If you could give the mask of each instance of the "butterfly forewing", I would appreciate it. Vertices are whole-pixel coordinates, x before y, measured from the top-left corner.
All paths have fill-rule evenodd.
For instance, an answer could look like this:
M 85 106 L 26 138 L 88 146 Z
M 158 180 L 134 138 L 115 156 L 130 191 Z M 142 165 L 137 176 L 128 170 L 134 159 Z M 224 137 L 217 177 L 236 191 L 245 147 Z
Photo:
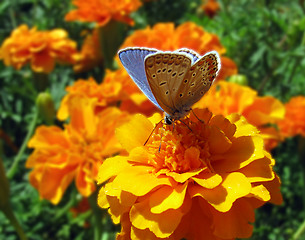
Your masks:
M 144 60 L 146 56 L 156 53 L 157 51 L 156 49 L 144 48 L 128 48 L 121 50 L 118 54 L 121 61 L 128 73 L 136 84 L 147 97 L 152 102 L 159 108 L 161 109 L 150 89 L 145 73 Z
M 145 58 L 145 69 L 148 82 L 153 93 L 157 101 L 164 111 L 170 115 L 174 114 L 176 111 L 175 100 L 178 90 L 191 66 L 192 59 L 183 53 L 164 53 L 158 53 L 150 55 Z
M 189 70 L 185 75 L 181 85 L 180 85 L 177 93 L 174 98 L 175 106 L 178 111 L 187 110 L 187 108 L 191 108 L 192 105 L 201 99 L 201 98 L 209 89 L 214 79 L 215 79 L 220 68 L 220 63 L 218 55 L 216 52 L 210 52 L 201 58 L 192 66 L 191 66 Z

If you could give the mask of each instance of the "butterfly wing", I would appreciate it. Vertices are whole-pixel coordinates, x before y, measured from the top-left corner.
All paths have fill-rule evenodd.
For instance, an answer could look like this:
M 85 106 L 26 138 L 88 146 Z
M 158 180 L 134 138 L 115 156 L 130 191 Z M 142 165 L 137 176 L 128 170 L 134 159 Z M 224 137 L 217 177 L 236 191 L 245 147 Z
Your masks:
M 156 49 L 144 48 L 125 48 L 127 49 L 120 50 L 118 53 L 120 60 L 130 76 L 136 84 L 141 90 L 148 98 L 151 102 L 155 104 L 158 108 L 162 109 L 161 107 L 156 100 L 151 90 L 145 74 L 144 60 L 146 56 L 156 53 L 157 51 Z
M 183 81 L 178 90 L 178 93 L 173 100 L 176 104 L 177 109 L 181 112 L 184 110 L 189 110 L 193 104 L 200 100 L 203 95 L 208 91 L 213 81 L 216 77 L 221 67 L 218 52 L 213 51 L 206 54 L 198 60 L 195 64 L 191 66 L 189 70 L 185 75 Z
M 193 61 L 192 62 L 193 65 L 201 56 L 199 54 L 192 50 L 187 48 L 182 48 L 175 51 L 182 53 L 180 52 L 185 53 L 192 57 Z
M 184 53 L 172 52 L 157 52 L 157 53 L 146 56 L 144 63 L 145 67 L 146 74 L 149 85 L 157 101 L 164 111 L 170 115 L 173 115 L 177 110 L 175 100 L 179 88 L 186 74 L 189 70 L 191 66 L 192 61 L 191 57 Z

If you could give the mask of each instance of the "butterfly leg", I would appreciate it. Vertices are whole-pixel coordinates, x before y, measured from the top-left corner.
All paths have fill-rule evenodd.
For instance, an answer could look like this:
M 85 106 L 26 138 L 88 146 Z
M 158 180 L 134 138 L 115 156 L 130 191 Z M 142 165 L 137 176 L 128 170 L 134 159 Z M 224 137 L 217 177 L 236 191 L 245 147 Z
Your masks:
M 144 147 L 146 145 L 152 134 L 160 123 L 161 123 L 163 119 L 161 119 L 155 126 L 150 134 L 144 144 Z M 161 134 L 162 134 L 162 133 L 161 132 Z
M 193 110 L 194 109 L 189 109 L 191 110 L 193 114 L 197 119 L 198 120 L 202 123 L 206 123 L 204 121 L 198 118 L 198 117 Z
M 181 122 L 192 132 L 193 132 L 191 128 L 184 122 L 182 120 L 178 120 Z

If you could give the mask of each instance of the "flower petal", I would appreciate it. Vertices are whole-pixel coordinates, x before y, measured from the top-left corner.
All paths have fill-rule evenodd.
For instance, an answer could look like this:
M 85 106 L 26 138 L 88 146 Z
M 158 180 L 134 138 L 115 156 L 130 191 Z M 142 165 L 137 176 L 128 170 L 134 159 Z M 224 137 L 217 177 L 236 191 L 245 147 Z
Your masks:
M 170 188 L 166 186 L 159 189 L 153 193 L 149 199 L 149 205 L 151 208 L 151 212 L 157 214 L 164 212 L 169 209 L 178 209 L 183 204 L 186 192 L 187 186 L 188 186 L 187 182 L 184 184 L 179 184 L 173 188 Z
M 229 211 L 236 199 L 243 197 L 250 193 L 251 189 L 251 184 L 243 174 L 236 172 L 234 172 L 227 175 L 221 185 L 213 189 L 207 189 L 197 186 L 190 187 L 190 193 L 192 197 L 200 196 L 207 200 L 214 208 L 221 212 L 225 212 Z
M 137 114 L 131 120 L 131 121 L 123 125 L 116 130 L 116 135 L 118 139 L 122 145 L 126 150 L 130 152 L 132 149 L 138 146 L 143 146 L 143 145 L 149 136 L 153 129 L 153 126 L 151 122 L 145 117 L 143 115 Z
M 220 238 L 225 239 L 245 238 L 249 238 L 252 234 L 253 229 L 253 225 L 248 224 L 254 222 L 254 210 L 250 203 L 248 203 L 246 199 L 240 199 L 235 202 L 230 211 L 225 213 L 216 211 L 212 209 L 212 213 L 214 222 L 214 234 Z
M 127 161 L 127 157 L 120 156 L 116 156 L 111 158 L 106 159 L 100 167 L 98 177 L 97 183 L 100 184 L 106 181 L 110 178 L 119 174 L 122 170 L 130 165 Z
M 118 189 L 129 192 L 137 196 L 142 196 L 148 193 L 152 190 L 163 185 L 173 186 L 171 182 L 168 177 L 158 177 L 152 174 L 153 168 L 148 166 L 131 166 L 125 168 L 123 172 L 119 173 L 113 182 L 113 188 Z
M 202 172 L 197 176 L 192 178 L 196 183 L 203 187 L 208 189 L 212 189 L 219 185 L 222 181 L 222 177 L 219 175 L 215 173 L 206 172 Z
M 164 212 L 160 214 L 155 214 L 151 213 L 149 208 L 147 207 L 149 203 L 146 201 L 138 203 L 133 206 L 130 211 L 130 220 L 133 226 L 143 230 L 148 228 L 152 232 L 158 237 L 163 238 L 169 237 L 174 231 L 180 222 L 183 215 L 181 211 L 171 209 Z

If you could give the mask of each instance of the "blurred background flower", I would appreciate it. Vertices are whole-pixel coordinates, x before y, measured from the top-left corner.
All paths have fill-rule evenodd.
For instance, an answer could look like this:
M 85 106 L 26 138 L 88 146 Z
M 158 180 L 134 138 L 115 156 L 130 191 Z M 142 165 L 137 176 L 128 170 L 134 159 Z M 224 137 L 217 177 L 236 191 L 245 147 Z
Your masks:
M 41 198 L 50 200 L 54 204 L 58 204 L 69 185 L 74 181 L 77 189 L 84 197 L 88 197 L 95 191 L 96 187 L 95 182 L 99 167 L 102 163 L 104 158 L 120 152 L 121 148 L 114 135 L 115 128 L 128 120 L 128 115 L 115 108 L 109 108 L 97 114 L 95 113 L 96 99 L 82 98 L 76 96 L 70 99 L 68 109 L 70 117 L 70 123 L 64 126 L 64 129 L 54 126 L 41 126 L 37 128 L 35 133 L 27 145 L 31 148 L 35 148 L 33 152 L 29 157 L 26 163 L 26 168 L 32 168 L 29 178 L 31 183 L 39 192 Z
M 77 54 L 76 43 L 68 38 L 68 35 L 66 31 L 62 29 L 56 29 L 49 31 L 39 31 L 35 28 L 29 29 L 27 25 L 21 25 L 13 31 L 10 37 L 3 42 L 0 51 L 0 59 L 3 59 L 5 66 L 12 66 L 18 70 L 27 64 L 30 64 L 33 71 L 36 72 L 50 73 L 54 69 L 55 63 L 66 64 L 71 64 L 75 63 L 72 55 Z
M 65 20 L 68 21 L 74 21 L 76 20 L 86 22 L 96 22 L 100 26 L 106 25 L 111 19 L 124 22 L 128 24 L 133 24 L 132 18 L 130 18 L 129 14 L 137 10 L 141 6 L 141 2 L 138 0 L 118 0 L 114 1 L 108 0 L 90 0 L 86 1 L 78 0 L 74 0 L 73 3 L 77 8 L 77 9 L 71 11 L 66 15 Z

